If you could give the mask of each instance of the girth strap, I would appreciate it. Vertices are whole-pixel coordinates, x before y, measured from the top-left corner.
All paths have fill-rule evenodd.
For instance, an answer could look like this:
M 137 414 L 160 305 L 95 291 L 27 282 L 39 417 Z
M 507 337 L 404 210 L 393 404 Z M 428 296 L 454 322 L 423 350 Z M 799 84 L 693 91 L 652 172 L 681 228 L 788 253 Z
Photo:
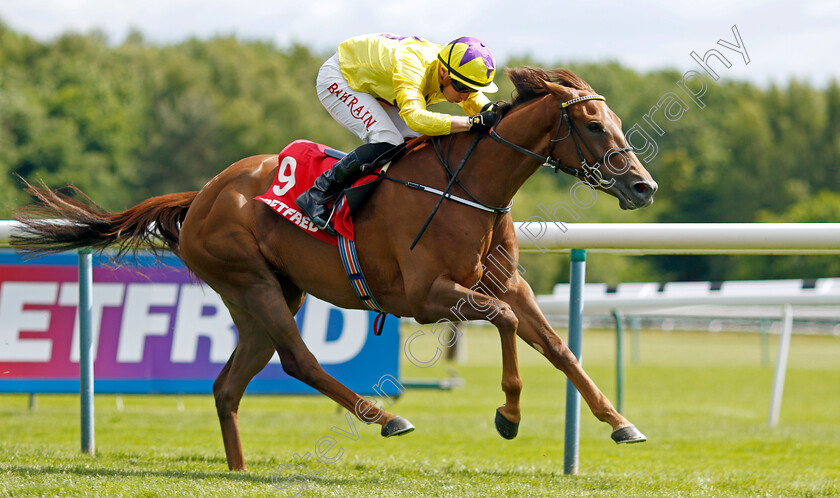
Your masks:
M 384 324 L 387 313 L 383 311 L 376 301 L 367 283 L 358 260 L 356 249 L 354 241 L 346 238 L 338 233 L 338 245 L 342 261 L 346 272 L 353 288 L 355 292 L 363 304 L 370 310 L 380 312 L 374 322 L 374 335 L 380 335 Z

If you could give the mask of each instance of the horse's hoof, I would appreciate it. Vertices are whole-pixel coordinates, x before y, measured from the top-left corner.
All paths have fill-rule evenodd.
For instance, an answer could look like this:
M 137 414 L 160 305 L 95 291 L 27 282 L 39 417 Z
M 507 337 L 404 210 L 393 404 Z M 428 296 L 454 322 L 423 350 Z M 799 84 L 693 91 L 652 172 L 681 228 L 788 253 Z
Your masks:
M 415 427 L 407 420 L 399 416 L 396 416 L 384 425 L 381 430 L 381 436 L 386 437 L 397 436 L 406 434 L 415 430 Z
M 518 433 L 519 423 L 515 423 L 511 422 L 504 417 L 497 408 L 495 419 L 495 425 L 497 430 L 502 437 L 509 440 L 514 439 Z
M 639 443 L 647 441 L 646 436 L 639 431 L 633 424 L 616 430 L 611 435 L 612 439 L 618 444 L 622 444 Z

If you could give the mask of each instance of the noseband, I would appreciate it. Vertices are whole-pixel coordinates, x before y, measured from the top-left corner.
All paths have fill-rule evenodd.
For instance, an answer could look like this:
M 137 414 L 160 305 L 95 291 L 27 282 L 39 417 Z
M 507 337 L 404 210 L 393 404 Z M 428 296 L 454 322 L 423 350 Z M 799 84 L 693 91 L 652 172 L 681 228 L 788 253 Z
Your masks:
M 554 137 L 551 141 L 551 148 L 547 156 L 540 155 L 530 150 L 515 144 L 501 137 L 496 131 L 494 126 L 489 133 L 492 138 L 498 142 L 522 153 L 542 161 L 542 166 L 554 167 L 555 173 L 559 170 L 582 179 L 592 186 L 608 188 L 614 184 L 614 180 L 604 180 L 598 166 L 607 162 L 612 156 L 630 152 L 633 148 L 612 148 L 597 160 L 594 165 L 590 165 L 584 155 L 581 145 L 589 152 L 592 157 L 596 157 L 572 119 L 567 109 L 570 105 L 589 100 L 597 100 L 606 101 L 605 97 L 598 95 L 590 95 L 576 98 L 560 103 L 561 114 Z M 561 164 L 560 160 L 552 158 L 556 144 L 571 137 L 581 162 L 581 169 Z M 559 138 L 560 132 L 565 122 L 569 131 L 566 136 Z

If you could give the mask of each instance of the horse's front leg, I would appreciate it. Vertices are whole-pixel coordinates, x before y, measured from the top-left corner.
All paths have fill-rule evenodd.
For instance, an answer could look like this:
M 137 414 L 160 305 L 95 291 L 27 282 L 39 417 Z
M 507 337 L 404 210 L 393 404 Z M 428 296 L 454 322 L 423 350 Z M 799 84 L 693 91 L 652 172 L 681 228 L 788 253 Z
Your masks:
M 563 371 L 580 393 L 596 418 L 611 425 L 613 430 L 612 437 L 617 443 L 632 443 L 645 441 L 646 437 L 631 424 L 625 417 L 620 414 L 583 369 L 572 352 L 558 335 L 554 331 L 539 308 L 532 290 L 527 282 L 517 275 L 512 281 L 512 286 L 505 295 L 505 300 L 509 302 L 513 310 L 521 319 L 517 332 L 520 337 L 542 354 L 557 368 Z
M 469 289 L 445 277 L 439 277 L 433 283 L 420 309 L 415 311 L 415 319 L 421 323 L 430 323 L 443 319 L 454 321 L 481 320 L 489 321 L 497 328 L 500 334 L 502 350 L 502 389 L 505 394 L 505 403 L 497 409 L 496 426 L 500 434 L 508 440 L 516 436 L 520 419 L 520 397 L 522 382 L 519 376 L 516 337 L 519 322 L 516 315 L 507 303 L 481 292 L 481 288 Z

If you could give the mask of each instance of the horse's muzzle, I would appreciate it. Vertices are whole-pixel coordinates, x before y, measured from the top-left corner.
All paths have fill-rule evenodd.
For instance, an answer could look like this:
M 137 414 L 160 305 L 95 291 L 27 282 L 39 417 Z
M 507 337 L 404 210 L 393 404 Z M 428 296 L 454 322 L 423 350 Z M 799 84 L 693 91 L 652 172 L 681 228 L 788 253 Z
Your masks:
M 621 209 L 631 210 L 648 206 L 653 203 L 653 198 L 658 188 L 658 184 L 652 180 L 640 180 L 632 182 L 628 185 L 617 183 L 616 188 L 616 192 Z

